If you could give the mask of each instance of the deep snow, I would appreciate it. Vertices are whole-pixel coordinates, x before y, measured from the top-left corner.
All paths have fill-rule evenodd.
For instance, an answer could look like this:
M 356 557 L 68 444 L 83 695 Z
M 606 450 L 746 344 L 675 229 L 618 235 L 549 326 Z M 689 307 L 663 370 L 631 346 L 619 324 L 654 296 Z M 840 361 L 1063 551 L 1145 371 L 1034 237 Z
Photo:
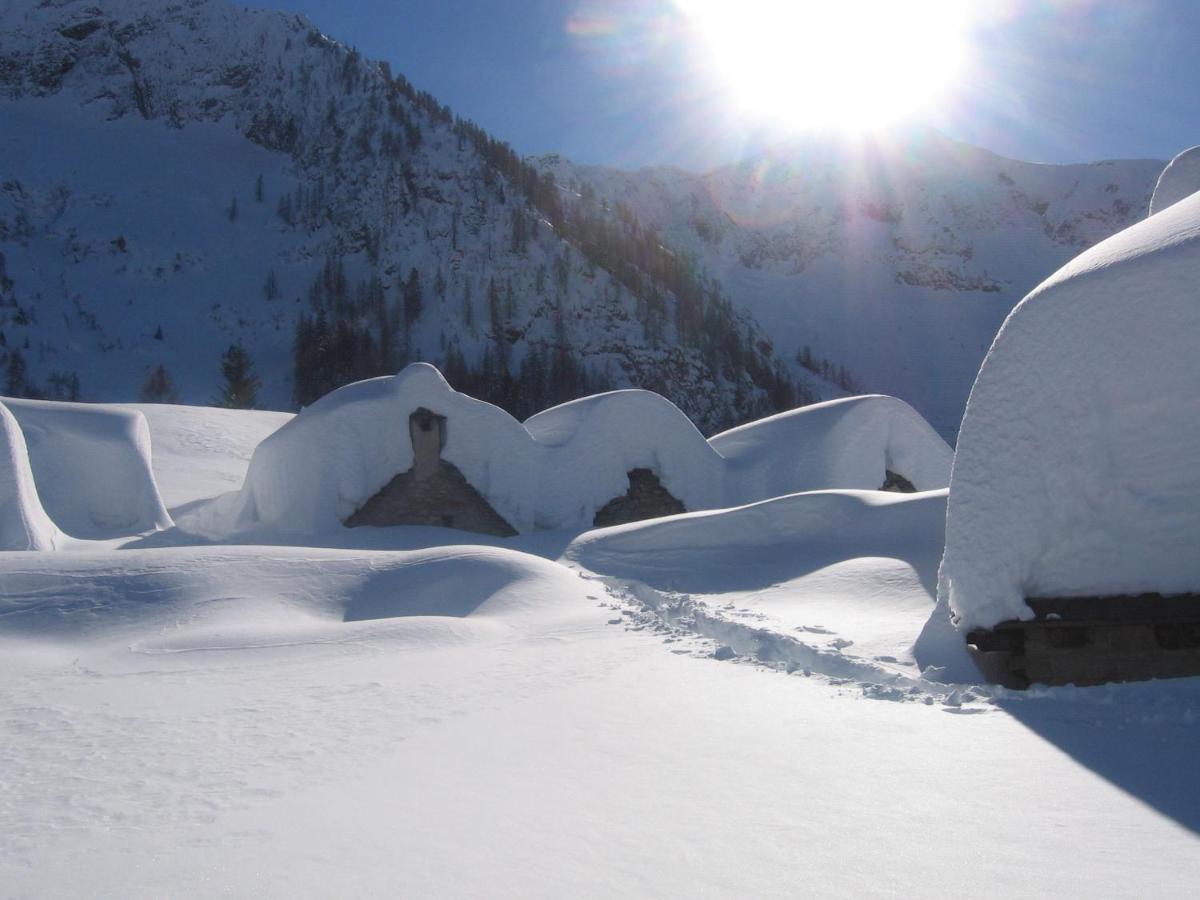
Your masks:
M 1200 776 L 1194 775 L 1200 695 L 1196 680 L 1022 694 L 928 681 L 912 645 L 932 605 L 946 491 L 899 495 L 868 491 L 823 491 L 584 533 L 544 532 L 464 546 L 465 534 L 437 529 L 341 529 L 307 538 L 311 546 L 164 546 L 189 540 L 177 529 L 112 545 L 79 545 L 73 553 L 0 553 L 0 884 L 14 896 L 360 895 L 453 896 L 981 895 L 1134 894 L 1189 897 L 1200 858 Z M 279 415 L 164 406 L 147 410 L 152 444 L 172 443 L 172 463 L 155 467 L 163 497 L 198 506 L 190 471 L 217 491 L 244 469 L 251 436 L 278 428 Z M 426 543 L 416 552 L 355 548 L 354 540 L 375 547 Z

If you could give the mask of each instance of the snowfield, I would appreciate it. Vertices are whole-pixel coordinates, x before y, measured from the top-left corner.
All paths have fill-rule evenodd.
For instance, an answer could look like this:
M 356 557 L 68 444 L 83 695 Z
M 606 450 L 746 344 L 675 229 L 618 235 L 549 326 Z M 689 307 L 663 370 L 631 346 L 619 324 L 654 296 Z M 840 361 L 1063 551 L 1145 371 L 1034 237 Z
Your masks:
M 904 494 L 836 488 L 581 533 L 576 528 L 494 540 L 436 528 L 340 529 L 305 539 L 310 546 L 199 543 L 178 528 L 102 543 L 75 542 L 67 553 L 11 552 L 0 555 L 0 883 L 10 896 L 551 896 L 900 895 L 1191 894 L 1200 857 L 1200 776 L 1194 774 L 1200 694 L 1196 681 L 1013 693 L 947 679 L 925 661 L 952 656 L 951 630 L 929 628 L 947 492 Z M 173 507 L 203 508 L 197 485 L 217 493 L 245 472 L 253 443 L 289 420 L 281 414 L 144 406 L 159 491 Z
M 221 353 L 235 339 L 253 348 L 266 403 L 288 400 L 300 311 L 379 316 L 379 372 L 398 358 L 501 364 L 558 388 L 554 350 L 567 348 L 607 384 L 659 384 L 679 405 L 646 390 L 612 390 L 518 419 L 459 392 L 428 364 L 335 389 L 297 414 L 152 404 L 88 404 L 0 398 L 0 897 L 898 897 L 1196 896 L 1200 843 L 1200 679 L 1014 691 L 981 682 L 962 632 L 1027 614 L 1031 594 L 1196 590 L 1200 581 L 1199 150 L 1183 152 L 1161 174 L 1147 220 L 1139 221 L 1160 163 L 1148 159 L 1053 167 L 1010 161 L 918 129 L 887 142 L 802 141 L 700 177 L 663 167 L 628 173 L 541 159 L 542 182 L 426 95 L 298 17 L 201 0 L 18 0 L 0 8 L 0 322 L 12 393 L 128 398 L 166 360 L 186 401 L 212 396 Z M 418 462 L 437 471 L 429 519 L 463 497 L 513 526 L 500 538 L 429 526 L 348 527 L 342 524 Z M 633 288 L 593 258 L 591 226 L 617 223 L 671 271 Z M 704 438 L 774 398 L 767 371 L 821 397 L 864 388 L 891 391 L 812 404 Z M 694 268 L 704 333 L 732 339 L 708 362 L 711 340 L 676 346 Z M 591 526 L 614 506 L 690 511 L 606 528 Z

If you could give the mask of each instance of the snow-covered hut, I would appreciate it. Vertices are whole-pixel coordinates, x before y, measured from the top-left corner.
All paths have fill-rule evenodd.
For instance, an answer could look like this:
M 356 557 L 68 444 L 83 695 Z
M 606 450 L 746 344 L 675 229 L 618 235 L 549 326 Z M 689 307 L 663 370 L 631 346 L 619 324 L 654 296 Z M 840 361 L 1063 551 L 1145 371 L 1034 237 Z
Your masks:
M 723 504 L 724 461 L 683 412 L 666 398 L 646 390 L 627 389 L 598 394 L 561 404 L 530 417 L 524 424 L 537 443 L 551 452 L 554 463 L 546 469 L 546 521 L 572 521 L 584 525 L 605 526 L 692 510 L 712 508 Z
M 1182 152 L 1172 159 L 1160 175 L 1149 206 L 1149 214 L 1153 215 L 1166 209 L 1183 199 L 1200 190 L 1200 146 L 1196 146 Z
M 941 489 L 948 485 L 953 451 L 912 406 L 892 396 L 866 395 L 823 402 L 780 413 L 718 434 L 708 441 L 727 461 L 727 500 L 731 503 L 749 503 L 789 493 L 830 488 L 878 489 L 914 491 Z
M 100 539 L 120 537 L 172 527 L 173 523 L 162 501 L 151 465 L 151 439 L 146 419 L 140 412 L 112 405 L 58 402 L 5 398 L 5 402 L 23 434 L 37 491 L 45 510 L 58 528 L 75 538 Z
M 244 484 L 227 513 L 232 528 L 263 528 L 287 533 L 313 534 L 347 525 L 426 524 L 471 528 L 453 517 L 471 507 L 474 491 L 504 525 L 492 530 L 509 534 L 531 528 L 535 519 L 536 476 L 529 466 L 538 449 L 526 430 L 502 409 L 453 391 L 434 367 L 417 362 L 395 376 L 385 376 L 347 385 L 324 396 L 263 441 L 253 454 Z M 489 515 L 475 507 L 484 520 Z
M 1083 253 L 1040 285 L 1012 311 L 987 354 L 972 390 L 960 431 L 949 494 L 945 551 L 939 578 L 939 599 L 992 677 L 1010 683 L 1090 683 L 1200 672 L 1200 534 L 1200 293 L 1200 195 L 1193 194 Z
M 18 422 L 4 405 L 0 403 L 0 550 L 54 550 L 60 545 L 63 536 L 45 511 L 38 494 L 30 464 L 26 443 Z

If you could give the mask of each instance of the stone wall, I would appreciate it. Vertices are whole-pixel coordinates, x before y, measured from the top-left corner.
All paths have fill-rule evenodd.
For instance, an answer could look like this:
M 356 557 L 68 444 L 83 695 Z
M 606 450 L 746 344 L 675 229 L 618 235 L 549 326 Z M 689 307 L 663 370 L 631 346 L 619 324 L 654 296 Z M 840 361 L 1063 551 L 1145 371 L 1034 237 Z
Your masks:
M 904 476 L 889 469 L 885 471 L 885 480 L 879 490 L 886 491 L 912 493 L 916 492 L 916 489 L 912 482 Z
M 511 536 L 518 533 L 466 479 L 458 468 L 439 458 L 446 441 L 446 418 L 421 407 L 410 416 L 410 438 L 413 450 L 413 467 L 395 477 L 344 522 L 347 527 L 413 525 L 438 526 L 501 536 Z
M 657 517 L 687 512 L 685 505 L 663 487 L 658 477 L 651 469 L 637 468 L 628 472 L 630 486 L 625 495 L 613 499 L 596 512 L 593 523 L 597 527 L 604 527 Z
M 514 536 L 517 531 L 496 512 L 483 496 L 471 485 L 457 468 L 448 462 L 439 460 L 433 472 L 419 470 L 417 466 L 396 476 L 344 522 L 347 527 L 370 526 L 420 525 L 437 526 L 500 536 Z

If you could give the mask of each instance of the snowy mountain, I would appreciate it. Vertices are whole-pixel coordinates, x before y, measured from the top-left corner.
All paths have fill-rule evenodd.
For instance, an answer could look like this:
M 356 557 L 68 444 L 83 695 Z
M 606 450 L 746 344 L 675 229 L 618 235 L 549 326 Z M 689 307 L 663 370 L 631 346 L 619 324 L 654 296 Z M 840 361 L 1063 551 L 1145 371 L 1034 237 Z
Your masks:
M 198 0 L 166 6 L 144 0 L 16 1 L 0 10 L 0 333 L 5 393 L 134 400 L 159 364 L 171 377 L 154 398 L 211 403 L 217 392 L 222 352 L 236 340 L 247 347 L 262 382 L 260 404 L 289 409 L 355 378 L 396 371 L 412 358 L 437 362 L 455 386 L 526 416 L 547 405 L 605 387 L 640 386 L 663 392 L 707 432 L 850 388 L 884 391 L 912 402 L 944 434 L 953 434 L 976 366 L 1000 322 L 1016 300 L 1075 253 L 1142 216 L 1161 163 L 1138 161 L 1055 167 L 1013 162 L 933 136 L 907 137 L 884 146 L 799 145 L 701 177 L 663 168 L 632 173 L 580 168 L 555 157 L 533 165 L 379 64 L 325 36 L 303 18 Z
M 539 161 L 563 183 L 595 193 L 600 202 L 625 206 L 723 286 L 738 307 L 753 315 L 772 337 L 781 356 L 820 357 L 848 370 L 855 388 L 897 395 L 916 406 L 943 434 L 954 434 L 978 366 L 1007 312 L 1036 285 L 1078 253 L 1145 216 L 1162 161 L 1110 161 L 1078 165 L 1040 165 L 1007 159 L 931 132 L 904 131 L 862 142 L 815 140 L 778 147 L 774 152 L 700 176 L 664 167 L 631 172 L 575 166 L 555 156 Z
M 167 6 L 139 0 L 9 4 L 0 15 L 0 154 L 5 162 L 0 198 L 0 241 L 7 393 L 131 400 L 156 366 L 164 363 L 176 390 L 155 399 L 213 400 L 222 350 L 238 340 L 250 350 L 263 384 L 260 401 L 277 407 L 309 402 L 340 383 L 396 370 L 409 358 L 436 360 L 457 383 L 525 415 L 593 388 L 637 384 L 663 390 L 710 430 L 831 391 L 813 378 L 797 387 L 758 328 L 634 221 L 584 208 L 502 145 L 380 65 L 327 38 L 302 18 L 239 9 L 211 0 Z

